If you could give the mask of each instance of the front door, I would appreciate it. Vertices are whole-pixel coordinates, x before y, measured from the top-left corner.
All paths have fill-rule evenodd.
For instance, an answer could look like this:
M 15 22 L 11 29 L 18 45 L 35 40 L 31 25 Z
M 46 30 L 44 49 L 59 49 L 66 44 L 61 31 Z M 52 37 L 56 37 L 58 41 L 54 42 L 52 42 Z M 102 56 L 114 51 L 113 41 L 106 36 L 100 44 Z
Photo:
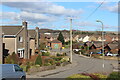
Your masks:
M 59 48 L 59 45 L 58 44 L 54 44 L 54 48 L 57 49 Z

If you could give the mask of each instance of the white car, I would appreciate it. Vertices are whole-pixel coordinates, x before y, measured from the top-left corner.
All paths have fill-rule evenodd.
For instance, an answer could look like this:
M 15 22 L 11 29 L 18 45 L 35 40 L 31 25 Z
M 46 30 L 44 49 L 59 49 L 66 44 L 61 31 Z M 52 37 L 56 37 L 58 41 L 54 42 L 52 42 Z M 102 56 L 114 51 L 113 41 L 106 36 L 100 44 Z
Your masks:
M 113 54 L 109 52 L 105 54 L 107 55 L 105 56 L 113 56 Z
M 82 49 L 74 49 L 72 50 L 77 52 L 81 50 Z

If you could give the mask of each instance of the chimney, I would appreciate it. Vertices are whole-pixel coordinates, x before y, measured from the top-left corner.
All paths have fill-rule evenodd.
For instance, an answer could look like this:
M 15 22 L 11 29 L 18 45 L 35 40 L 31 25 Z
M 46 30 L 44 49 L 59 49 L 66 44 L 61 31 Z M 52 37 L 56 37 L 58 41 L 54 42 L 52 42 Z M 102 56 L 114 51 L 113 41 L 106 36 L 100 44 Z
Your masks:
M 39 49 L 40 45 L 39 44 L 39 27 L 36 27 L 36 39 L 35 37 L 36 41 L 36 49 Z
M 22 22 L 23 27 L 27 27 L 27 22 L 25 21 Z
M 23 37 L 24 41 L 23 39 L 24 43 L 24 59 L 28 59 L 29 55 L 28 51 L 29 53 L 29 48 L 28 41 L 28 39 L 29 41 L 28 36 L 27 23 L 28 22 L 24 21 L 23 20 L 22 25 L 24 29 L 23 31 L 23 35 L 24 39 Z

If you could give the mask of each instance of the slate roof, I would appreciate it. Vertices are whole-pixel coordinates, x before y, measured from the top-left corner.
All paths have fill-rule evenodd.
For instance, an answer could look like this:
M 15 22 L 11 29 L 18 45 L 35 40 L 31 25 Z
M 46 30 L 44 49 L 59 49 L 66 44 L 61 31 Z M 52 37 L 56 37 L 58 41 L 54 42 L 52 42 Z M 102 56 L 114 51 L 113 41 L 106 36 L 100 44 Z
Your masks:
M 58 40 L 55 40 L 51 41 L 51 43 L 62 43 L 62 42 Z
M 29 33 L 30 38 L 35 38 L 35 30 L 28 30 L 28 35 Z
M 5 35 L 16 35 L 22 28 L 22 26 L 1 26 L 0 27 L 2 27 L 2 31 L 4 34 Z

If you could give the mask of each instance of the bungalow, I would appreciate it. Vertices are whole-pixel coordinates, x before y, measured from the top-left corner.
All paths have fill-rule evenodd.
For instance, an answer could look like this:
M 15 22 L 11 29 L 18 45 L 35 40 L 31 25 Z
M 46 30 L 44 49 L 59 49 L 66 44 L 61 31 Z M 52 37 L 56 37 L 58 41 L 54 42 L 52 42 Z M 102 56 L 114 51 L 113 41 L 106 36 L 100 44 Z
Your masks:
M 58 49 L 62 48 L 62 42 L 58 40 L 54 40 L 50 42 L 48 42 L 48 46 L 52 48 L 53 49 Z

